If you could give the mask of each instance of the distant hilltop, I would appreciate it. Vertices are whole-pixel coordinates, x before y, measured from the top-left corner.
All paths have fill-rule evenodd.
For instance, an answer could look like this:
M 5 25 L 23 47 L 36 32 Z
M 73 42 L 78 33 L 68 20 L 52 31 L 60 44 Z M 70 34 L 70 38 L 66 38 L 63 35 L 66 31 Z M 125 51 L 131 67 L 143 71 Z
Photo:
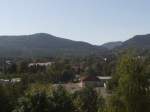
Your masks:
M 64 56 L 62 55 L 69 56 L 82 56 L 94 54 L 102 54 L 106 52 L 108 50 L 105 48 L 96 46 L 85 42 L 75 41 L 58 37 L 45 33 L 38 33 L 30 35 L 11 36 L 0 36 L 0 56 L 25 57 L 38 57 L 57 56 Z

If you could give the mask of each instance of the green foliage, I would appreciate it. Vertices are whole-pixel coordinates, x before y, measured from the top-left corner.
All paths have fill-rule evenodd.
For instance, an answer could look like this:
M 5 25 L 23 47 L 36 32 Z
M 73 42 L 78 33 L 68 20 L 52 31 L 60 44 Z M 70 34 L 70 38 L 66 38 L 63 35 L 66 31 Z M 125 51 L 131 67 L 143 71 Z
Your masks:
M 13 112 L 105 112 L 105 102 L 103 98 L 97 94 L 97 92 L 91 88 L 85 88 L 75 93 L 70 93 L 63 88 L 62 86 L 58 86 L 54 88 L 50 85 L 36 84 L 32 84 L 29 89 L 28 88 L 24 96 L 20 97 L 17 101 L 17 104 L 14 109 Z
M 115 108 L 116 108 L 118 112 L 121 110 L 123 110 L 126 112 L 140 112 L 144 110 L 144 112 L 149 112 L 150 110 L 149 106 L 150 102 L 149 103 L 150 93 L 149 86 L 150 86 L 147 75 L 148 77 L 149 73 L 146 73 L 146 70 L 147 66 L 144 61 L 144 59 L 138 58 L 131 55 L 127 55 L 123 56 L 118 65 L 117 70 L 116 79 L 117 83 L 116 86 L 117 88 L 115 93 L 118 96 L 114 97 L 115 96 L 111 97 L 114 98 L 114 103 L 112 106 L 113 108 L 115 104 L 116 105 Z M 121 105 L 123 106 L 120 106 Z
M 108 99 L 108 103 L 109 102 L 106 109 L 107 111 L 105 112 L 126 112 L 126 110 L 125 106 L 123 102 L 117 94 L 116 94 L 112 96 Z
M 18 62 L 17 65 L 17 73 L 27 73 L 28 71 L 28 63 L 25 61 L 20 61 L 22 62 Z
M 63 87 L 59 86 L 58 87 L 58 88 L 53 91 L 52 94 L 51 100 L 52 100 L 55 106 L 54 107 L 54 112 L 73 112 L 74 110 L 73 111 L 74 108 L 71 97 L 71 93 L 70 95 Z
M 64 89 L 61 87 L 59 87 L 56 89 L 53 88 L 49 85 L 34 84 L 26 93 L 27 94 L 23 97 L 19 98 L 18 103 L 14 111 L 12 112 L 73 112 L 73 105 L 70 94 Z
M 16 103 L 16 99 L 21 95 L 21 93 L 19 85 L 1 85 L 0 88 L 0 112 L 8 112 L 12 111 Z
M 104 105 L 104 101 L 102 97 L 99 97 L 96 91 L 89 87 L 86 88 L 82 89 L 84 90 L 79 91 L 76 93 L 75 94 L 74 98 L 75 98 L 73 102 L 74 102 L 75 107 L 77 110 L 75 111 L 80 112 L 98 112 L 99 109 L 99 112 L 102 112 Z
M 57 63 L 53 64 L 53 65 L 48 67 L 47 72 L 49 80 L 53 83 L 59 83 L 73 81 L 73 80 L 75 76 L 74 72 L 73 71 L 70 66 L 71 65 L 67 65 L 63 63 Z

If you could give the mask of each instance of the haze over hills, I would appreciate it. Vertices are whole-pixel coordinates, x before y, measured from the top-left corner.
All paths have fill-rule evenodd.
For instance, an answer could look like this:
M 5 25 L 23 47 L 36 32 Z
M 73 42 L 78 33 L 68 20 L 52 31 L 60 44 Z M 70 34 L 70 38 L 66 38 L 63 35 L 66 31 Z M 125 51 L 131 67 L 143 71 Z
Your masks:
M 123 50 L 128 48 L 145 49 L 150 49 L 150 34 L 146 35 L 138 35 L 124 42 L 119 42 L 121 41 L 116 42 L 112 42 L 106 43 L 100 46 L 93 45 L 85 42 L 75 41 L 67 39 L 57 37 L 49 34 L 43 33 L 38 33 L 30 35 L 12 36 L 0 36 L 0 56 L 13 57 L 38 57 L 57 56 L 64 56 L 62 55 L 69 56 L 85 56 L 94 54 L 97 55 L 102 55 L 109 54 L 113 52 L 117 52 L 117 50 Z
M 110 50 L 111 50 L 122 45 L 124 43 L 120 41 L 115 41 L 117 42 L 109 42 L 102 45 L 104 47 Z

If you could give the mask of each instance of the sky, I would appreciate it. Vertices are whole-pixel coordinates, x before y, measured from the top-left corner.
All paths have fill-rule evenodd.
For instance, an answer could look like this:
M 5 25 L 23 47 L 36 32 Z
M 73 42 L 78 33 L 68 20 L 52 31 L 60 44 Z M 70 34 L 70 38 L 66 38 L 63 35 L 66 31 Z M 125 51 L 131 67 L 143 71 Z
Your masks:
M 150 0 L 0 0 L 0 35 L 20 35 L 38 33 L 48 33 L 60 37 L 79 41 L 83 41 L 88 42 L 94 44 L 100 45 L 106 42 L 115 41 L 124 41 L 136 35 L 142 34 L 146 34 L 150 33 Z

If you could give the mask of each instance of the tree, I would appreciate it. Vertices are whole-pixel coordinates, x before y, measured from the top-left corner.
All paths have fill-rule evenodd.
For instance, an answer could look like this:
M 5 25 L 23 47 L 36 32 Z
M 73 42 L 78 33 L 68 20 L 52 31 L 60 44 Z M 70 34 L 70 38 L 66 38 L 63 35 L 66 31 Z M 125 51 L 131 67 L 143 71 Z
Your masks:
M 125 112 L 140 112 L 145 111 L 143 112 L 148 112 L 150 111 L 149 104 L 150 104 L 149 100 L 150 90 L 149 86 L 150 86 L 148 79 L 148 77 L 146 77 L 150 74 L 145 72 L 147 67 L 143 59 L 140 59 L 134 56 L 130 55 L 126 55 L 122 57 L 119 64 L 118 63 L 117 72 L 117 85 L 117 92 L 114 93 L 118 95 L 118 97 L 116 97 L 116 100 L 121 103 L 125 106 Z M 124 106 L 119 106 L 119 108 L 122 108 Z
M 20 61 L 22 62 L 18 62 L 17 65 L 17 72 L 20 73 L 27 73 L 28 71 L 28 62 L 24 61 Z
M 49 76 L 48 75 L 50 82 L 54 83 L 67 82 L 72 81 L 75 76 L 74 72 L 73 71 L 69 65 L 64 65 L 60 64 L 59 66 L 59 63 L 56 63 L 52 65 L 47 68 L 47 73 Z
M 4 86 L 0 86 L 0 112 L 6 112 L 12 109 L 9 108 L 13 108 L 10 106 L 9 93 L 7 90 Z
M 73 103 L 71 98 L 71 94 L 66 91 L 62 86 L 58 86 L 57 89 L 53 90 L 52 95 L 51 99 L 50 97 L 51 100 L 54 104 L 54 112 L 74 112 L 74 108 Z
M 118 95 L 119 94 L 115 94 L 111 96 L 108 100 L 109 103 L 108 104 L 106 108 L 106 112 L 127 112 L 125 106 L 123 102 Z
M 73 74 L 73 70 L 69 69 L 64 69 L 61 74 L 62 74 L 61 82 L 62 80 L 62 82 L 66 82 L 73 81 L 73 80 L 75 77 L 74 72 Z
M 50 76 L 48 77 L 51 83 L 56 83 L 60 82 L 61 76 L 61 71 L 58 66 L 59 65 L 54 64 L 54 65 L 48 67 L 47 70 L 47 74 Z
M 0 112 L 8 112 L 12 111 L 16 103 L 16 99 L 18 98 L 20 94 L 18 93 L 20 93 L 19 89 L 16 85 L 12 85 L 6 84 L 8 85 L 0 85 Z
M 9 65 L 7 69 L 7 72 L 11 74 L 14 73 L 18 72 L 17 71 L 17 65 L 14 63 L 11 64 L 13 65 Z
M 30 96 L 22 97 L 18 99 L 18 104 L 13 112 L 48 112 L 53 111 L 53 103 L 48 100 L 48 97 L 44 91 L 41 91 L 39 92 L 34 93 Z
M 52 88 L 50 85 L 36 84 L 35 84 L 31 86 L 26 93 L 25 96 L 22 97 L 18 99 L 18 103 L 16 107 L 13 112 L 73 112 L 74 110 L 72 100 L 70 94 L 63 88 L 59 86 L 58 87 L 57 89 Z
M 104 103 L 104 101 L 102 97 L 99 97 L 96 91 L 89 87 L 85 88 L 83 90 L 79 91 L 76 93 L 75 94 L 74 104 L 77 112 L 98 112 L 99 109 L 99 112 L 102 112 L 103 108 L 102 110 Z

